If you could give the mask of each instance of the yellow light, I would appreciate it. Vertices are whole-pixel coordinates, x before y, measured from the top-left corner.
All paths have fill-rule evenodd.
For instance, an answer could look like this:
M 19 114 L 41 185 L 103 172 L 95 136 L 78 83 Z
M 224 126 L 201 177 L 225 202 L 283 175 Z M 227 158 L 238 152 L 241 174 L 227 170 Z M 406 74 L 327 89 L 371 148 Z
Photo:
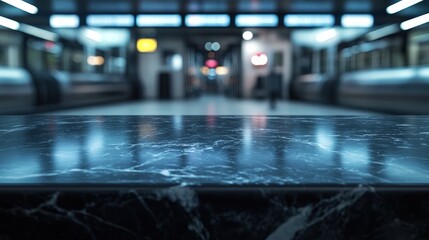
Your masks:
M 155 52 L 157 49 L 157 41 L 156 39 L 148 38 L 142 38 L 137 41 L 137 48 L 138 52 L 147 53 L 151 52 Z
M 229 68 L 224 66 L 218 66 L 216 69 L 216 74 L 221 76 L 224 75 L 228 75 L 229 73 Z
M 89 56 L 87 59 L 87 63 L 92 66 L 98 66 L 103 65 L 105 61 L 104 58 L 105 57 L 99 56 Z

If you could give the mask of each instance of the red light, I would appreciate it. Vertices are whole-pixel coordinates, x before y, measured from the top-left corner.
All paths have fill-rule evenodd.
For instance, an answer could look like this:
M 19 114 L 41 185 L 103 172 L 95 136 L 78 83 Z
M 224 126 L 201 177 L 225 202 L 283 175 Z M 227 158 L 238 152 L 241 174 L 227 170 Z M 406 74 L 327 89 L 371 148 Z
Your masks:
M 54 48 L 55 47 L 55 43 L 54 42 L 46 41 L 44 45 L 45 45 L 45 48 L 49 50 Z
M 210 59 L 206 61 L 205 64 L 208 68 L 216 68 L 218 66 L 218 62 L 217 61 L 213 59 Z

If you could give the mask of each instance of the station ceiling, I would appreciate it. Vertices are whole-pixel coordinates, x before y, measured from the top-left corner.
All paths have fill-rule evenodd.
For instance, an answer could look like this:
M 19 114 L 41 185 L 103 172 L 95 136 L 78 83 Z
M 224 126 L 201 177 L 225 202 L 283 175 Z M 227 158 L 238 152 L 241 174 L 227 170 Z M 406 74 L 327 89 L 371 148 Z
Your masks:
M 346 13 L 369 13 L 384 21 L 398 22 L 403 18 L 407 18 L 411 16 L 417 16 L 426 13 L 429 8 L 429 1 L 424 1 L 393 16 L 386 13 L 386 7 L 398 1 L 399 0 L 42 0 L 25 0 L 39 8 L 39 12 L 35 15 L 30 16 L 26 13 L 20 10 L 0 1 L 0 15 L 13 18 L 19 21 L 37 25 L 44 25 L 48 17 L 53 14 L 76 14 L 83 16 L 90 14 L 120 14 L 129 13 L 133 14 L 162 13 L 177 13 L 181 14 L 196 13 L 225 13 L 233 15 L 239 13 L 275 13 L 279 14 L 300 13 L 329 13 L 339 16 Z

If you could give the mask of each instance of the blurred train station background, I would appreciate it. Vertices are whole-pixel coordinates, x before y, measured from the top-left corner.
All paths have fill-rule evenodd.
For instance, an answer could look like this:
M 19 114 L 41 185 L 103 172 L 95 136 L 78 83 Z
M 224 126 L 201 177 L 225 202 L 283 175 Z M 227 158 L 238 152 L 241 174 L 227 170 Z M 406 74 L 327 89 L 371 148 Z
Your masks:
M 429 1 L 425 0 L 45 0 L 0 0 L 0 114 L 30 114 L 159 115 L 236 115 L 302 115 L 407 114 L 429 114 Z

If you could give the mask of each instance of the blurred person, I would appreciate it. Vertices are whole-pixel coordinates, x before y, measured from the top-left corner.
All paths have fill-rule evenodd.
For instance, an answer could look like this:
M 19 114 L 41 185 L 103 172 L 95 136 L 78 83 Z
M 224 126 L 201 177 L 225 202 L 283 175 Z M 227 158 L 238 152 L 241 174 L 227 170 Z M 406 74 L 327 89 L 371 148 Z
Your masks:
M 276 69 L 275 68 L 276 64 L 274 59 L 272 59 L 270 66 L 269 73 L 266 78 L 266 84 L 270 107 L 271 109 L 275 109 L 276 107 L 276 103 L 278 97 L 279 99 L 281 88 L 281 78 L 282 78 L 281 74 L 277 73 Z

